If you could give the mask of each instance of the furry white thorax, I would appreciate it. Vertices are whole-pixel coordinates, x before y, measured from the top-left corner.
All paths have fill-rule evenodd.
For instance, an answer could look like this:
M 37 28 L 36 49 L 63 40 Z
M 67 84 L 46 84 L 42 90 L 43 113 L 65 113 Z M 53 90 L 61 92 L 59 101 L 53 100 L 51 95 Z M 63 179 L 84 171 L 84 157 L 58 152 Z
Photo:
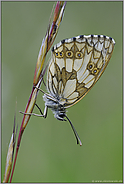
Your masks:
M 54 117 L 59 120 L 64 121 L 66 120 L 64 119 L 66 111 L 64 105 L 63 106 L 60 102 L 60 99 L 54 99 L 54 96 L 53 99 L 51 95 L 51 99 L 47 94 L 44 94 L 43 99 L 45 102 L 45 106 L 46 106 L 52 110 L 54 114 Z

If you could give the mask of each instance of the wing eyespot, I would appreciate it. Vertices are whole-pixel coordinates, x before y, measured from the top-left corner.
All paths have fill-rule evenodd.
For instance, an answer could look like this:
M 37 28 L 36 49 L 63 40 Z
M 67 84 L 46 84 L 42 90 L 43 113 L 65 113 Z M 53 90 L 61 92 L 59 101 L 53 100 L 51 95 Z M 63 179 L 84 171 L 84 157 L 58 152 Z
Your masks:
M 55 52 L 55 56 L 58 58 L 63 58 L 64 54 L 62 51 L 60 52 Z
M 72 58 L 73 56 L 73 52 L 71 51 L 66 51 L 66 57 L 68 58 Z
M 94 75 L 97 75 L 99 71 L 98 68 L 94 68 L 92 71 L 93 76 Z
M 83 56 L 82 52 L 77 51 L 75 55 L 75 56 L 77 59 L 81 59 Z
M 94 67 L 94 63 L 90 62 L 87 67 L 89 71 L 92 71 Z

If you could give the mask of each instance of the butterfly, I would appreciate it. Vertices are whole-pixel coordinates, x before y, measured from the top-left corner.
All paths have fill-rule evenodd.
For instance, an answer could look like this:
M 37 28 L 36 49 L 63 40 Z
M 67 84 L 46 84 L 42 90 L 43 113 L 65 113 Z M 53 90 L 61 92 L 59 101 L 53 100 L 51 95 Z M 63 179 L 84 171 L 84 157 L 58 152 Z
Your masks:
M 104 71 L 109 62 L 110 58 L 111 58 L 115 43 L 114 39 L 110 37 L 102 35 L 89 35 L 87 36 L 82 35 L 68 39 L 63 40 L 57 44 L 52 48 L 51 59 L 48 67 L 46 84 L 48 93 L 43 92 L 43 90 L 39 89 L 44 93 L 43 99 L 45 102 L 45 109 L 43 114 L 37 105 L 43 117 L 46 119 L 48 107 L 52 110 L 56 119 L 63 121 L 68 120 L 71 126 L 77 140 L 77 144 L 82 145 L 81 141 L 73 125 L 69 119 L 66 114 L 66 109 L 72 106 L 78 102 L 88 93 L 98 80 Z

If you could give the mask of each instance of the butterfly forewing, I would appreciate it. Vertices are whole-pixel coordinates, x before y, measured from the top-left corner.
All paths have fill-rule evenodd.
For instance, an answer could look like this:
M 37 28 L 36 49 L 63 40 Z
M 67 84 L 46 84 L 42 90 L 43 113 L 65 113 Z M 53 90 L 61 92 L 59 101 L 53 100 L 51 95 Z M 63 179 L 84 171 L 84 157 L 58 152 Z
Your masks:
M 107 66 L 112 54 L 115 42 L 112 38 L 106 36 L 100 35 L 91 35 L 87 36 L 84 35 L 76 37 L 70 39 L 66 39 L 62 41 L 53 47 L 52 52 L 52 56 L 51 61 L 48 68 L 47 79 L 47 87 L 50 94 L 59 99 L 60 103 L 64 104 L 65 108 L 69 107 L 73 105 L 84 97 L 97 81 L 100 77 L 104 71 L 106 67 Z

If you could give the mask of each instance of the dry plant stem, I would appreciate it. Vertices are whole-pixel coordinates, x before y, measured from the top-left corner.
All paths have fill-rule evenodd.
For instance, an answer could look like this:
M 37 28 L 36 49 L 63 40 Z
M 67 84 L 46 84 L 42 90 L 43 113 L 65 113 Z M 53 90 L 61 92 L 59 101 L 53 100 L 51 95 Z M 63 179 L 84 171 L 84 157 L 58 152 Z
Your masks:
M 13 176 L 15 165 L 17 158 L 19 148 L 21 140 L 22 135 L 24 130 L 23 125 L 24 120 L 26 115 L 24 115 L 23 118 L 22 122 L 19 133 L 18 138 L 18 140 L 16 150 L 14 161 L 13 167 L 11 175 L 10 182 L 10 184 Z M 26 111 L 30 102 L 31 97 L 34 89 L 33 89 L 30 97 L 27 105 L 26 109 Z M 30 116 L 27 117 L 29 117 L 28 119 L 29 121 Z M 33 109 L 32 108 L 32 110 L 33 110 Z
M 9 179 L 11 171 L 13 159 L 14 150 L 15 146 L 17 131 L 18 125 L 15 132 L 16 117 L 16 112 L 15 110 L 14 121 L 13 132 L 11 138 L 8 149 L 8 151 L 6 160 L 5 171 L 3 183 L 7 183 Z M 16 110 L 17 108 L 17 100 L 16 102 Z
M 46 33 L 45 37 L 42 42 L 41 48 L 39 53 L 37 62 L 35 70 L 33 85 L 32 91 L 27 104 L 25 111 L 25 113 L 32 113 L 36 100 L 38 92 L 38 89 L 36 88 L 40 88 L 40 87 L 42 80 L 40 79 L 42 74 L 43 77 L 46 71 L 46 67 L 43 72 L 43 68 L 47 52 L 48 52 L 57 34 L 58 30 L 59 27 L 62 20 L 66 4 L 66 2 L 58 1 L 55 8 L 53 21 L 50 29 L 50 22 L 48 28 L 48 29 Z M 19 133 L 18 138 L 16 150 L 14 161 L 14 162 L 11 175 L 10 182 L 11 183 L 15 167 L 16 162 L 19 149 L 22 135 L 24 131 L 31 116 L 31 115 L 24 114 L 22 122 Z M 37 87 L 34 87 L 35 86 Z
M 25 116 L 28 116 L 28 122 L 30 118 L 30 115 L 26 115 L 24 114 L 22 122 L 19 133 L 18 138 L 18 140 L 16 150 L 14 161 L 13 167 L 11 175 L 10 182 L 11 183 L 14 171 L 15 165 L 17 158 L 18 152 L 20 145 L 22 135 L 25 128 L 24 125 Z M 25 113 L 26 111 L 27 113 L 27 110 L 29 106 L 30 102 L 32 98 L 32 95 L 35 89 L 33 86 L 32 90 L 28 103 L 26 107 Z M 45 74 L 47 67 L 44 69 L 43 76 Z M 38 85 L 39 87 L 42 81 L 43 77 L 42 77 L 39 84 Z M 33 111 L 33 107 L 32 109 L 31 113 Z M 38 94 L 38 91 L 37 92 Z M 35 100 L 36 102 L 36 99 Z

